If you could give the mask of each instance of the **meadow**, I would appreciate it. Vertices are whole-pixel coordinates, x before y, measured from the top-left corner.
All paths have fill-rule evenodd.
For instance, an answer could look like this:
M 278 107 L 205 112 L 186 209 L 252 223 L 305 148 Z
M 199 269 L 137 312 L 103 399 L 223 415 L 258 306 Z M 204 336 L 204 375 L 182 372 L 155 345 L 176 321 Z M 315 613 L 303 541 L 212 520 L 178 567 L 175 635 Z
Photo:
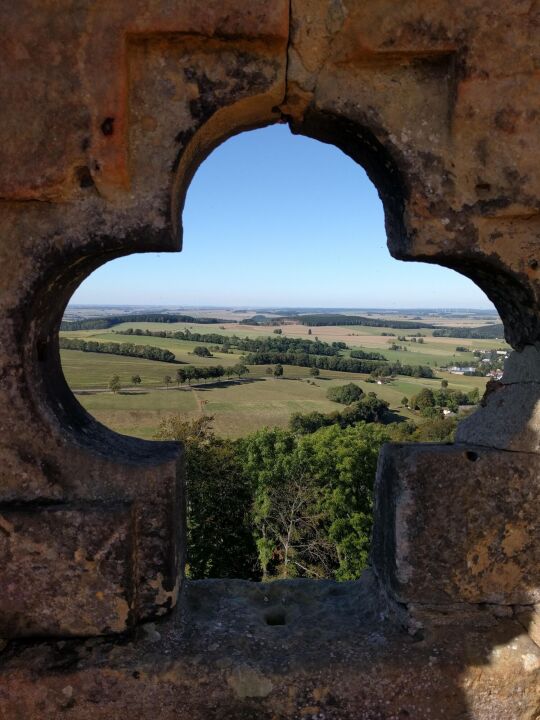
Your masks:
M 434 368 L 436 379 L 430 379 L 399 376 L 383 384 L 368 382 L 368 375 L 324 370 L 314 379 L 306 367 L 285 366 L 283 378 L 268 377 L 267 366 L 249 366 L 249 374 L 245 379 L 177 386 L 174 380 L 178 365 L 144 359 L 69 350 L 61 350 L 61 360 L 66 379 L 81 404 L 102 423 L 121 433 L 152 439 L 162 418 L 177 413 L 191 419 L 204 414 L 214 415 L 216 433 L 226 437 L 238 437 L 266 426 L 287 426 L 291 412 L 331 412 L 339 407 L 326 397 L 327 388 L 354 381 L 366 392 L 375 392 L 399 416 L 421 422 L 420 417 L 402 405 L 403 396 L 411 397 L 424 387 L 439 388 L 442 380 L 447 379 L 450 388 L 467 391 L 476 387 L 483 393 L 487 378 L 456 375 L 440 370 L 440 366 L 469 363 L 473 360 L 472 349 L 506 348 L 504 341 L 445 338 L 431 338 L 431 330 L 423 330 L 423 343 L 397 340 L 406 331 L 372 327 L 318 327 L 311 330 L 303 325 L 287 324 L 282 326 L 283 336 L 346 342 L 350 349 L 378 350 L 390 360 L 413 365 L 429 365 Z M 105 342 L 132 342 L 157 346 L 172 351 L 178 362 L 197 366 L 234 365 L 242 360 L 239 352 L 213 352 L 214 357 L 204 358 L 193 354 L 194 347 L 205 343 L 170 338 L 144 337 L 122 334 L 128 328 L 171 332 L 189 329 L 194 332 L 253 337 L 271 336 L 275 328 L 227 323 L 211 326 L 193 323 L 137 323 L 118 324 L 113 329 L 65 332 L 66 337 Z M 123 390 L 114 394 L 107 389 L 112 375 L 119 375 Z M 131 380 L 134 375 L 141 376 L 142 384 L 135 387 Z M 389 350 L 389 343 L 395 343 L 408 349 Z M 456 352 L 456 346 L 466 347 L 469 352 Z M 174 381 L 170 384 L 164 382 L 167 375 Z

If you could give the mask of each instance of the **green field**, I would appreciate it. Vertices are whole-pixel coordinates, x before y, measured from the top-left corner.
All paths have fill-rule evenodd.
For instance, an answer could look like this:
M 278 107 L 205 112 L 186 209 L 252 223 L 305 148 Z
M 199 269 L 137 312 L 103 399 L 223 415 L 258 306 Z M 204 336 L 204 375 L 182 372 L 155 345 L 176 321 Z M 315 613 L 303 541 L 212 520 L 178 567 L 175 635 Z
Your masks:
M 160 419 L 176 412 L 190 419 L 206 413 L 215 416 L 215 431 L 224 436 L 237 437 L 265 426 L 286 426 L 292 412 L 329 412 L 341 407 L 325 398 L 328 387 L 356 381 L 366 392 L 374 392 L 401 416 L 420 422 L 421 418 L 402 406 L 402 396 L 410 397 L 425 387 L 439 388 L 441 379 L 448 379 L 451 388 L 468 391 L 477 386 L 482 393 L 486 383 L 486 378 L 453 375 L 439 370 L 440 366 L 468 363 L 474 358 L 471 352 L 455 352 L 458 345 L 472 349 L 505 347 L 505 342 L 434 338 L 426 330 L 423 344 L 399 341 L 396 337 L 382 335 L 389 328 L 349 327 L 313 327 L 311 337 L 331 342 L 337 340 L 345 341 L 352 348 L 378 351 L 390 360 L 414 365 L 421 364 L 437 368 L 435 380 L 400 376 L 382 385 L 367 382 L 367 375 L 322 370 L 319 378 L 311 378 L 308 368 L 285 366 L 285 377 L 278 379 L 266 376 L 266 366 L 251 366 L 247 379 L 180 387 L 165 385 L 165 375 L 174 378 L 179 365 L 143 359 L 62 349 L 61 358 L 66 379 L 81 404 L 101 422 L 119 432 L 150 439 L 156 432 Z M 194 347 L 204 343 L 165 338 L 125 335 L 121 331 L 129 328 L 172 331 L 189 329 L 195 332 L 256 337 L 271 335 L 274 328 L 227 324 L 223 326 L 174 323 L 127 323 L 110 330 L 65 332 L 66 337 L 152 345 L 172 351 L 179 362 L 200 366 L 219 365 L 226 367 L 240 362 L 240 354 L 215 352 L 213 358 L 201 358 L 193 354 Z M 282 334 L 293 337 L 308 337 L 308 328 L 300 325 L 284 325 Z M 116 374 L 120 376 L 123 389 L 116 395 L 108 391 L 109 379 Z M 407 346 L 408 350 L 389 351 L 388 341 Z M 135 373 L 142 377 L 142 385 L 134 389 L 130 380 Z

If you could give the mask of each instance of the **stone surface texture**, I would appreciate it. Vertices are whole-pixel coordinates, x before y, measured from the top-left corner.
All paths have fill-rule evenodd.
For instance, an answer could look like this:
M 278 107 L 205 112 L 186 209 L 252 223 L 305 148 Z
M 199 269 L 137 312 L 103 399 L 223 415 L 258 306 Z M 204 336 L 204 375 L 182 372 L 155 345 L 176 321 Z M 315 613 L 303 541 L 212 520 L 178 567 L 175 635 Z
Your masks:
M 0 656 L 0 717 L 6 720 L 35 717 L 51 719 L 106 720 L 113 718 L 176 720 L 252 719 L 277 720 L 324 718 L 328 720 L 441 720 L 471 718 L 506 720 L 537 718 L 539 706 L 540 650 L 512 610 L 502 619 L 486 607 L 474 621 L 461 618 L 458 625 L 441 623 L 413 636 L 381 612 L 375 579 L 367 572 L 360 582 L 348 583 L 290 581 L 262 584 L 228 580 L 185 583 L 176 613 L 157 622 L 143 625 L 119 643 L 107 638 L 43 642 L 30 645 L 13 640 Z
M 540 5 L 533 0 L 410 0 L 273 0 L 117 0 L 23 0 L 1 3 L 0 108 L 0 638 L 0 718 L 273 718 L 537 720 L 540 715 L 538 668 L 538 504 L 540 289 L 540 162 Z M 134 252 L 175 252 L 182 247 L 182 205 L 193 173 L 214 147 L 238 131 L 286 121 L 294 132 L 335 144 L 365 167 L 383 199 L 390 252 L 397 258 L 438 263 L 471 277 L 498 307 L 515 354 L 500 385 L 491 386 L 478 413 L 463 424 L 456 447 L 388 447 L 380 462 L 373 564 L 375 572 L 356 585 L 261 586 L 233 583 L 182 584 L 184 479 L 180 446 L 122 437 L 101 426 L 80 407 L 67 387 L 59 363 L 57 334 L 64 307 L 80 282 L 104 262 Z M 266 603 L 286 625 L 266 624 Z
M 540 456 L 455 443 L 451 445 L 420 444 L 416 445 L 386 445 L 380 455 L 376 486 L 376 532 L 373 557 L 374 567 L 387 590 L 398 602 L 443 605 L 458 603 L 513 605 L 533 605 L 540 602 L 540 553 L 538 508 L 540 504 Z
M 513 351 L 506 362 L 503 376 L 501 381 L 490 383 L 479 409 L 471 416 L 463 420 L 459 425 L 456 436 L 457 442 L 464 442 L 520 452 L 540 453 L 540 349 L 538 345 L 530 345 L 520 352 Z

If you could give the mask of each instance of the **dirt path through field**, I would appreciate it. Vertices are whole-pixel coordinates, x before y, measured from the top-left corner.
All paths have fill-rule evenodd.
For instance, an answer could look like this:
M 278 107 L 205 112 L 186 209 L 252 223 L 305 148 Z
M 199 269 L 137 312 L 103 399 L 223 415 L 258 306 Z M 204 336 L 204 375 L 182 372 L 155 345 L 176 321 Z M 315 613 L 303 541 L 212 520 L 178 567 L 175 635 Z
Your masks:
M 209 401 L 202 400 L 196 390 L 192 386 L 192 392 L 195 398 L 200 415 L 202 416 L 205 414 L 204 411 L 204 405 Z

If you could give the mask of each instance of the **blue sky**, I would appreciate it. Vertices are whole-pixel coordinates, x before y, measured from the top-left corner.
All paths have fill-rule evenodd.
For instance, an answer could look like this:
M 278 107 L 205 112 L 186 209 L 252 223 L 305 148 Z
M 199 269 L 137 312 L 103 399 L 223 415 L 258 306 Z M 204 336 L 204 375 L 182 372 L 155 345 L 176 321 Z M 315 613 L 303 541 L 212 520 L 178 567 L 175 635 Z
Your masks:
M 326 307 L 443 308 L 492 308 L 484 293 L 469 280 L 448 269 L 417 263 L 393 261 L 387 249 L 382 206 L 376 191 L 362 168 L 333 146 L 291 134 L 287 126 L 277 125 L 235 136 L 216 149 L 199 168 L 190 186 L 184 211 L 184 250 L 177 254 L 139 254 L 116 260 L 95 271 L 78 289 L 71 302 L 82 304 L 122 304 Z

